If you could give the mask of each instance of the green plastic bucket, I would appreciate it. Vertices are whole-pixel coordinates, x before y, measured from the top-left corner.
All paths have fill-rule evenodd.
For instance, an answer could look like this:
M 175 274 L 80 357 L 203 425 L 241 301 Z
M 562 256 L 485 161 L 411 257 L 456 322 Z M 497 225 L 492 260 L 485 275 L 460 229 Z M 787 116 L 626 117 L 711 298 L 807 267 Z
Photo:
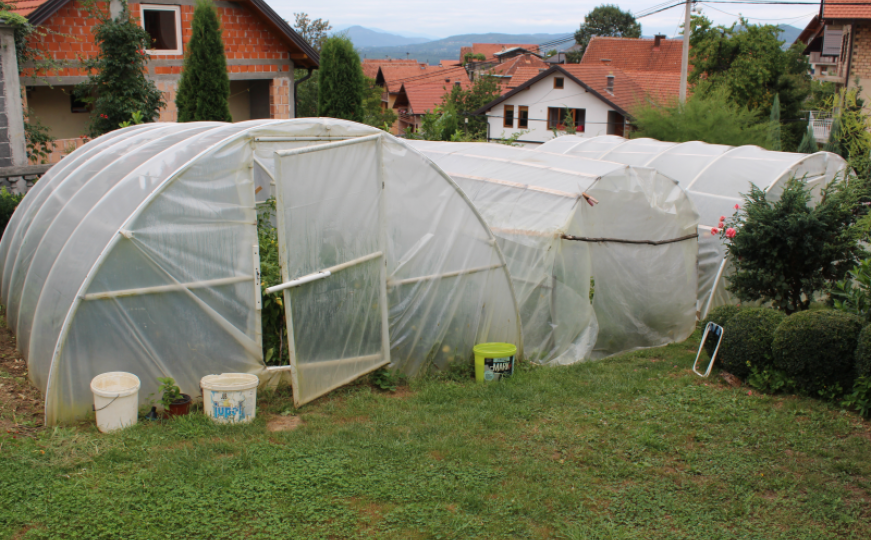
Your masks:
M 489 382 L 496 381 L 502 378 L 511 376 L 513 373 L 517 349 L 515 345 L 507 343 L 483 343 L 475 346 L 473 350 L 475 357 L 475 374 L 477 382 Z

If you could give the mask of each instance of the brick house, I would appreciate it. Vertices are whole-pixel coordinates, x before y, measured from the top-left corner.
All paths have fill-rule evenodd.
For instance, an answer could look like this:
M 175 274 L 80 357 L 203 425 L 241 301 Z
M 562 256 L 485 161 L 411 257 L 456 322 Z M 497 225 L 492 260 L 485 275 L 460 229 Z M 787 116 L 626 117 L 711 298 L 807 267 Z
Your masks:
M 317 69 L 319 60 L 318 54 L 276 13 L 262 0 L 217 0 L 215 4 L 221 21 L 230 82 L 230 111 L 234 121 L 264 118 L 292 118 L 294 114 L 294 68 Z M 90 16 L 81 0 L 11 0 L 15 12 L 25 16 L 36 26 L 44 28 L 48 33 L 36 44 L 65 66 L 55 72 L 35 74 L 33 66 L 20 66 L 21 84 L 26 87 L 26 105 L 42 123 L 49 127 L 57 141 L 50 161 L 55 162 L 81 144 L 89 116 L 87 107 L 73 98 L 71 90 L 88 75 L 81 67 L 81 59 L 99 54 L 91 31 L 97 21 Z M 147 75 L 163 93 L 167 105 L 160 113 L 160 121 L 175 122 L 177 114 L 174 102 L 183 64 L 184 54 L 192 33 L 191 28 L 195 0 L 149 0 L 150 3 L 128 3 L 130 12 L 152 36 L 155 46 L 148 51 Z M 120 0 L 96 3 L 97 8 L 116 14 L 122 10 Z
M 795 41 L 805 45 L 804 54 L 809 57 L 812 76 L 815 80 L 834 83 L 840 88 L 851 89 L 861 87 L 860 97 L 864 99 L 866 112 L 871 112 L 871 47 L 871 7 L 866 0 L 833 0 L 831 5 L 825 1 L 821 2 L 819 14 L 814 17 Z M 811 111 L 809 120 L 818 142 L 827 141 L 831 127 L 832 120 L 830 115 Z

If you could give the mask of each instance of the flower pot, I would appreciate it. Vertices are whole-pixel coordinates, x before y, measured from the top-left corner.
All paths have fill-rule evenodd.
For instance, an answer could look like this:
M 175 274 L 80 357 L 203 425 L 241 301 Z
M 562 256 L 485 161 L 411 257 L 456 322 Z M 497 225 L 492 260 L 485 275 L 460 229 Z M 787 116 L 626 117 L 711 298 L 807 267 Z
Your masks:
M 177 416 L 181 416 L 189 414 L 190 407 L 192 402 L 191 396 L 186 394 L 181 394 L 182 397 L 171 404 L 165 412 L 166 418 Z

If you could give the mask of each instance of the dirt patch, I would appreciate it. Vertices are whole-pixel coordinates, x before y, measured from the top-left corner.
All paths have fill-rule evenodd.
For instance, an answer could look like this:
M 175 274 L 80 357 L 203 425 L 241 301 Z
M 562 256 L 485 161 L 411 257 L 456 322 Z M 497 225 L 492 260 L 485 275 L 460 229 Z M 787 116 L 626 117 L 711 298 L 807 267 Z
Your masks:
M 428 453 L 428 455 L 433 459 L 437 461 L 443 461 L 444 457 L 441 452 L 437 451 L 438 450 L 434 450 Z
M 39 391 L 29 383 L 26 363 L 16 349 L 15 338 L 7 326 L 6 327 L 5 310 L 0 315 L 0 433 L 9 433 L 13 435 L 25 435 L 36 431 L 44 422 L 44 401 Z
M 304 423 L 301 417 L 288 415 L 289 416 L 283 416 L 277 415 L 268 420 L 267 425 L 267 430 L 271 432 L 288 431 L 294 430 Z

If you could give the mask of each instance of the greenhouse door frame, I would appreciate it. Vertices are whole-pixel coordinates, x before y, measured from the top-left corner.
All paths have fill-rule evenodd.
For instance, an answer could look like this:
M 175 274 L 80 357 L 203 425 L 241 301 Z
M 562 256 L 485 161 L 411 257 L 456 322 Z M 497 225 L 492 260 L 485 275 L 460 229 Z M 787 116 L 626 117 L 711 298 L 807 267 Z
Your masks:
M 277 217 L 279 226 L 280 262 L 284 282 L 268 289 L 267 293 L 284 292 L 290 365 L 279 369 L 290 371 L 295 406 L 299 407 L 390 363 L 390 348 L 388 315 L 386 250 L 387 242 L 382 153 L 382 134 L 365 136 L 330 142 L 323 144 L 276 152 L 276 193 L 278 201 Z M 378 189 L 377 242 L 379 249 L 371 253 L 295 278 L 289 276 L 288 261 L 293 254 L 288 252 L 289 238 L 284 238 L 287 234 L 284 198 L 283 177 L 281 164 L 286 158 L 312 153 L 330 151 L 368 142 L 375 142 L 377 173 L 371 189 Z M 310 363 L 300 363 L 294 329 L 290 289 L 332 278 L 333 274 L 375 260 L 379 261 L 380 269 L 378 299 L 379 297 L 381 350 L 377 353 L 362 356 L 344 357 Z M 309 395 L 303 395 L 299 373 L 300 369 L 307 366 L 341 365 L 363 363 L 363 367 L 352 374 L 337 380 L 331 380 L 328 385 Z M 319 178 L 297 178 L 293 182 L 319 181 Z

